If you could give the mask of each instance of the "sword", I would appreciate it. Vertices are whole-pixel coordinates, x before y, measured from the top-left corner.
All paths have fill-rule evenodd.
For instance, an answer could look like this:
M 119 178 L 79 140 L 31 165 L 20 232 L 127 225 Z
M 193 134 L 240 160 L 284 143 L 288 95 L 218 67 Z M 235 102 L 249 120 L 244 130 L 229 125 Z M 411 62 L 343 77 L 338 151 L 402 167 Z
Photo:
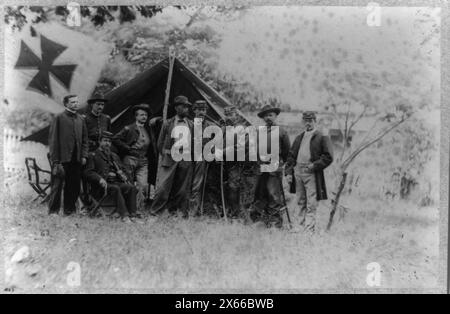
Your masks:
M 202 187 L 201 202 L 200 208 L 201 216 L 203 216 L 204 212 L 204 200 L 206 185 L 207 176 L 208 176 L 209 163 L 206 164 L 206 169 L 204 174 Z
M 279 183 L 282 196 L 283 203 L 283 207 L 281 208 L 280 209 L 281 212 L 282 210 L 286 212 L 286 214 L 288 221 L 290 229 L 292 229 L 292 223 L 290 217 L 289 211 L 286 200 L 283 186 L 282 182 L 282 178 L 279 176 L 277 176 L 278 178 Z
M 224 193 L 224 184 L 223 180 L 224 174 L 224 164 L 225 163 L 221 162 L 220 174 L 221 184 L 221 195 L 223 211 L 225 221 L 228 222 L 226 210 L 225 200 Z

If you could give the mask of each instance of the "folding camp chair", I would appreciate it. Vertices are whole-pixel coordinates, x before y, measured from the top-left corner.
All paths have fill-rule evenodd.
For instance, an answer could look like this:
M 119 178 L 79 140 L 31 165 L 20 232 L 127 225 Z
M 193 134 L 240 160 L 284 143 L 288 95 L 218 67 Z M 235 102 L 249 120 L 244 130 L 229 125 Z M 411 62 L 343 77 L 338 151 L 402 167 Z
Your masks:
M 47 202 L 49 195 L 47 192 L 51 185 L 51 181 L 50 179 L 51 175 L 51 171 L 41 169 L 37 164 L 35 158 L 28 157 L 24 159 L 27 171 L 28 178 L 28 182 L 33 189 L 38 195 L 33 201 L 35 201 L 41 198 L 43 199 L 41 203 Z M 48 178 L 42 178 L 42 174 L 48 175 Z
M 110 195 L 104 196 L 106 195 L 99 196 L 101 195 L 96 195 L 97 197 L 93 196 L 91 184 L 87 182 L 86 187 L 91 198 L 92 203 L 85 207 L 89 213 L 89 216 L 94 217 L 98 215 L 103 216 L 110 216 L 115 212 L 116 208 L 116 204 L 114 199 Z

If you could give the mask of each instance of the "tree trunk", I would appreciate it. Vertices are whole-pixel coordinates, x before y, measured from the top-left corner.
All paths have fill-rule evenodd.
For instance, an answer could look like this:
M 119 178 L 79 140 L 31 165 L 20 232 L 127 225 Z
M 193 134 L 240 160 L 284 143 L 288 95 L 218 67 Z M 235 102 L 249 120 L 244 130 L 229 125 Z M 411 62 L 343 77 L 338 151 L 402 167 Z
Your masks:
M 343 171 L 341 177 L 340 183 L 337 190 L 335 197 L 332 201 L 332 208 L 330 214 L 329 221 L 327 227 L 327 231 L 329 231 L 332 225 L 335 213 L 337 209 L 339 203 L 340 197 L 344 189 L 346 182 L 347 176 L 347 172 Z

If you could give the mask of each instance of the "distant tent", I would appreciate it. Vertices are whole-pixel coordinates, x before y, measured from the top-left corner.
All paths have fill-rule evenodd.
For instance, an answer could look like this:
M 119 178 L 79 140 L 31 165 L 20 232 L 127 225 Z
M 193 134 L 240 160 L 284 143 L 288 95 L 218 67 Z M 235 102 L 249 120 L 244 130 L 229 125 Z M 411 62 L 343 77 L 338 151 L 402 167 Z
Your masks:
M 114 89 L 104 96 L 109 100 L 104 112 L 112 117 L 112 131 L 116 133 L 125 126 L 132 123 L 134 119 L 132 108 L 135 104 L 145 103 L 150 105 L 152 116 L 162 116 L 166 89 L 169 71 L 169 57 L 154 66 L 137 75 L 137 76 L 124 84 Z M 179 60 L 175 57 L 171 82 L 169 103 L 172 104 L 173 99 L 178 95 L 184 95 L 188 97 L 191 102 L 202 99 L 208 103 L 207 118 L 217 124 L 224 116 L 223 112 L 224 108 L 232 104 L 199 77 Z M 48 145 L 49 126 L 43 129 L 23 139 L 25 141 L 33 141 Z M 168 118 L 174 115 L 173 107 L 169 106 Z M 247 119 L 242 115 L 243 119 L 249 123 Z

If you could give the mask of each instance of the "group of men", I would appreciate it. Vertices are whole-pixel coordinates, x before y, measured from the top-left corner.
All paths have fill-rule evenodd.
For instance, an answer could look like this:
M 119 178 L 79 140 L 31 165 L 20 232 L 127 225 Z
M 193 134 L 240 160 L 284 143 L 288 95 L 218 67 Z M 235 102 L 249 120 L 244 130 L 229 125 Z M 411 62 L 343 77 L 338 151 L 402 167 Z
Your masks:
M 203 100 L 197 100 L 192 105 L 186 96 L 176 96 L 172 105 L 176 114 L 162 123 L 162 127 L 156 131 L 151 122 L 150 107 L 144 103 L 133 107 L 135 121 L 115 134 L 111 133 L 111 118 L 103 113 L 107 100 L 99 94 L 88 100 L 87 112 L 83 115 L 78 113 L 79 103 L 77 95 L 68 95 L 63 100 L 65 111 L 57 116 L 51 125 L 49 140 L 52 181 L 49 214 L 57 214 L 60 210 L 62 190 L 64 195 L 63 214 L 70 215 L 76 211 L 76 203 L 80 195 L 84 204 L 96 204 L 108 196 L 112 199 L 116 209 L 114 214 L 125 222 L 142 221 L 141 200 L 150 198 L 149 183 L 155 184 L 155 193 L 147 214 L 158 215 L 166 210 L 172 214 L 181 214 L 183 218 L 200 215 L 203 211 L 205 188 L 210 163 L 203 159 L 175 160 L 172 155 L 172 149 L 178 139 L 172 137 L 172 132 L 176 126 L 184 126 L 194 134 L 194 123 L 201 123 L 203 130 L 214 123 L 207 120 L 207 103 Z M 292 146 L 286 131 L 279 126 L 279 165 L 270 172 L 257 171 L 263 162 L 229 160 L 224 156 L 221 166 L 221 173 L 226 172 L 226 184 L 222 191 L 222 206 L 227 208 L 226 216 L 264 221 L 267 226 L 283 227 L 283 212 L 286 208 L 283 185 L 283 172 L 290 185 L 296 189 L 302 224 L 306 230 L 314 231 L 317 202 L 327 197 L 323 170 L 331 164 L 333 157 L 329 138 L 315 128 L 316 117 L 314 112 L 304 112 L 303 118 L 306 129 L 297 136 Z M 281 109 L 267 105 L 257 114 L 265 123 L 269 132 L 275 124 Z M 223 127 L 241 124 L 239 113 L 233 105 L 224 109 L 225 119 Z M 255 178 L 256 184 L 249 198 L 243 199 L 240 192 L 249 177 Z M 203 147 L 209 139 L 193 137 L 193 141 L 200 141 Z M 267 145 L 270 152 L 270 134 Z

